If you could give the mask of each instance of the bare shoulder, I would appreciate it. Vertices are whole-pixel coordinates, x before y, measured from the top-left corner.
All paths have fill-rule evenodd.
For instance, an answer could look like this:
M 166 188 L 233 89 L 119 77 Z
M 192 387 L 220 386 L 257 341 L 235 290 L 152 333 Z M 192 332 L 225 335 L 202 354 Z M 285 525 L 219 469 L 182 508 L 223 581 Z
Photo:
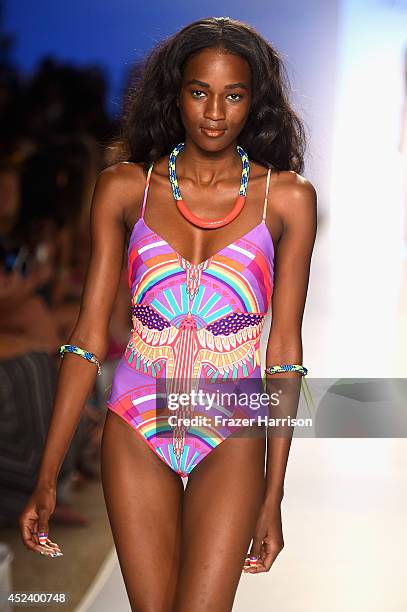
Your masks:
M 317 193 L 312 183 L 307 179 L 294 171 L 281 171 L 273 174 L 270 182 L 269 199 L 269 203 L 275 215 L 279 217 L 281 224 L 281 229 L 297 224 L 307 222 L 315 225 L 317 217 Z
M 290 210 L 309 209 L 311 210 L 315 208 L 317 203 L 317 194 L 315 188 L 311 182 L 307 179 L 294 171 L 281 171 L 272 175 L 272 180 L 270 186 L 270 194 L 273 205 L 277 208 L 289 208 Z
M 132 194 L 133 198 L 138 192 L 143 193 L 146 178 L 143 163 L 123 162 L 119 162 L 107 167 L 99 173 L 98 179 L 105 187 L 105 188 L 113 191 L 118 195 L 126 197 L 126 194 Z
M 303 237 L 308 234 L 311 239 L 315 238 L 317 226 L 317 193 L 312 183 L 307 179 L 294 171 L 282 171 L 272 173 L 268 197 L 268 205 L 271 214 L 266 217 L 270 232 L 275 231 L 276 242 L 286 233 Z
M 98 176 L 95 189 L 95 193 L 101 193 L 103 196 L 103 200 L 108 200 L 111 207 L 115 209 L 116 214 L 126 221 L 129 215 L 135 206 L 141 206 L 142 199 L 145 186 L 146 175 L 143 163 L 123 162 L 118 162 L 107 167 L 100 172 Z

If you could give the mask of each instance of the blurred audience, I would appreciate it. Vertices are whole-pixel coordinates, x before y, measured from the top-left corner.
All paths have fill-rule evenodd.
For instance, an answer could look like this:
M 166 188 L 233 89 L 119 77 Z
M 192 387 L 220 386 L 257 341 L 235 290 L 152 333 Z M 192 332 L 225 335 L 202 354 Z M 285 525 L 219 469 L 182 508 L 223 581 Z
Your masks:
M 108 117 L 105 109 L 106 81 L 99 67 L 80 68 L 58 63 L 51 58 L 45 58 L 31 79 L 23 79 L 11 65 L 0 65 L 0 119 L 3 136 L 0 145 L 0 486 L 0 523 L 14 524 L 32 490 L 51 414 L 58 368 L 61 362 L 57 352 L 59 346 L 67 341 L 78 317 L 90 246 L 89 213 L 94 186 L 98 173 L 110 163 L 114 138 L 118 130 L 117 122 Z M 85 486 L 88 479 L 99 478 L 99 452 L 105 413 L 104 399 L 107 391 L 97 378 L 94 390 L 84 409 L 79 426 L 59 475 L 56 510 L 51 520 L 80 525 L 86 524 L 87 518 L 76 511 L 72 502 L 72 492 L 79 486 Z M 123 273 L 110 325 L 110 346 L 105 365 L 110 372 L 124 351 L 131 325 L 125 258 L 123 258 Z

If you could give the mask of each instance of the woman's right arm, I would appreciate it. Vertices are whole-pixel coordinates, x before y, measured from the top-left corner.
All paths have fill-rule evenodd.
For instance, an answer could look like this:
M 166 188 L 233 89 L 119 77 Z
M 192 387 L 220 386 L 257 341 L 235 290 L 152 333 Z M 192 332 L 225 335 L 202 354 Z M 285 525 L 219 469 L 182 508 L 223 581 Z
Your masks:
M 107 352 L 109 322 L 118 287 L 122 266 L 125 241 L 125 212 L 128 207 L 130 196 L 133 203 L 139 189 L 134 190 L 134 177 L 142 176 L 141 168 L 131 169 L 125 164 L 117 164 L 104 170 L 99 174 L 92 199 L 90 223 L 91 249 L 78 319 L 67 343 L 76 345 L 95 354 L 102 365 Z M 48 518 L 55 508 L 56 484 L 59 471 L 76 429 L 84 406 L 94 386 L 98 368 L 94 364 L 75 354 L 65 353 L 59 370 L 52 416 L 34 492 L 19 520 L 22 539 L 27 548 L 41 552 L 36 532 L 48 526 Z

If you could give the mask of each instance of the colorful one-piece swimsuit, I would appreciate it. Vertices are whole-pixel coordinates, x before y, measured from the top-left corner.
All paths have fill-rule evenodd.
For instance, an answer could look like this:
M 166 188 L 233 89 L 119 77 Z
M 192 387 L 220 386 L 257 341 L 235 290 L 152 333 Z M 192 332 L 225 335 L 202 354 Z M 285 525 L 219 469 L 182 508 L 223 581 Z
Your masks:
M 270 176 L 268 170 L 262 219 L 254 228 L 207 259 L 194 265 L 174 249 L 144 222 L 144 214 L 153 163 L 147 175 L 141 216 L 132 229 L 128 249 L 128 281 L 131 292 L 132 327 L 127 347 L 115 370 L 107 403 L 108 408 L 120 416 L 143 437 L 153 451 L 174 471 L 185 477 L 215 448 L 233 432 L 229 427 L 197 424 L 187 427 L 170 425 L 168 416 L 161 415 L 158 408 L 160 392 L 157 384 L 161 380 L 200 380 L 210 384 L 216 381 L 239 381 L 253 379 L 261 380 L 260 340 L 265 318 L 271 302 L 274 273 L 274 247 L 272 238 L 265 222 Z M 194 415 L 186 409 L 185 415 Z

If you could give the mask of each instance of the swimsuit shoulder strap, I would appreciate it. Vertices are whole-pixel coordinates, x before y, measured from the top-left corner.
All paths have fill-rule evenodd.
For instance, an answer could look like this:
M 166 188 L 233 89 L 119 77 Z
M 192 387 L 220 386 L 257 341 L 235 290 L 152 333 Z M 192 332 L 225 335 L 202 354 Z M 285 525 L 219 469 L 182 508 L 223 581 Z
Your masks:
M 270 179 L 271 171 L 270 167 L 267 174 L 266 184 L 266 188 L 264 204 L 262 220 L 263 223 L 265 223 L 267 208 L 268 196 Z
M 147 197 L 150 181 L 150 179 L 154 163 L 155 162 L 152 162 L 148 170 L 145 186 L 144 192 L 144 196 L 142 205 L 141 216 L 142 220 L 144 218 L 145 204 L 146 206 Z

